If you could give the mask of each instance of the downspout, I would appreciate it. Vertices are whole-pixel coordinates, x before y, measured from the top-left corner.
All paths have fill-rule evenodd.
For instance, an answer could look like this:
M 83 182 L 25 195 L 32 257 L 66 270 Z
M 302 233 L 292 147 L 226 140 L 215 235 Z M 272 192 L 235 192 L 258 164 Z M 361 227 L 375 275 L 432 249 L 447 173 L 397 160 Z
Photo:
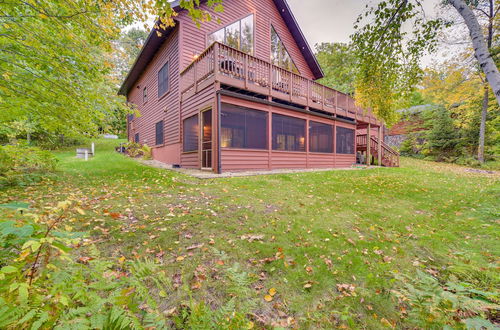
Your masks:
M 217 92 L 217 161 L 217 172 L 218 174 L 222 174 L 221 163 L 221 113 L 221 96 L 219 92 Z

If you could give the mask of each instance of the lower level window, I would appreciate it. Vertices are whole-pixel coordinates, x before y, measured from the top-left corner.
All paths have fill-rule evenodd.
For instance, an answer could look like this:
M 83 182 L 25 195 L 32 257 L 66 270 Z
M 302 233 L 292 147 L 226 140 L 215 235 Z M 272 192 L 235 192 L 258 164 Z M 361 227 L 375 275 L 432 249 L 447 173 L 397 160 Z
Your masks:
M 184 120 L 183 125 L 183 151 L 186 152 L 198 151 L 198 133 L 199 129 L 198 124 L 198 115 L 196 115 L 191 117 Z
M 273 150 L 286 151 L 305 151 L 305 145 L 306 141 L 305 137 L 306 127 L 306 120 L 277 114 L 273 114 L 272 119 L 272 128 Z
M 140 142 L 139 133 L 136 133 L 134 137 L 134 139 L 135 143 L 139 143 Z
M 355 134 L 353 129 L 350 129 L 342 127 L 337 127 L 336 130 L 336 152 L 340 154 L 354 154 L 354 136 Z
M 158 145 L 162 145 L 164 142 L 164 123 L 165 122 L 161 121 L 155 124 L 155 144 Z
M 221 147 L 227 148 L 267 149 L 267 113 L 260 111 L 236 106 L 227 104 L 222 104 L 221 121 Z
M 310 120 L 309 137 L 309 152 L 328 153 L 333 153 L 333 126 L 327 124 L 311 121 Z

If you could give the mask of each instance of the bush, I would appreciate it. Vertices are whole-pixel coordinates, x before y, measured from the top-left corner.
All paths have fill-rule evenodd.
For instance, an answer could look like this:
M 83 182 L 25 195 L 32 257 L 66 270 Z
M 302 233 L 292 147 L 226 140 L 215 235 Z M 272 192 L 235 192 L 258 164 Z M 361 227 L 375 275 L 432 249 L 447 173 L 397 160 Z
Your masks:
M 228 269 L 223 279 L 227 281 L 226 289 L 232 298 L 214 312 L 207 304 L 194 302 L 175 307 L 170 311 L 163 311 L 175 289 L 163 263 L 146 260 L 128 260 L 124 257 L 119 258 L 101 255 L 99 248 L 88 240 L 83 240 L 85 233 L 71 231 L 69 224 L 78 214 L 85 215 L 80 198 L 60 202 L 54 207 L 45 207 L 42 214 L 26 214 L 18 216 L 16 220 L 0 220 L 0 249 L 5 252 L 0 255 L 0 329 L 162 329 L 173 328 L 176 324 L 178 328 L 213 329 L 237 329 L 250 328 L 251 323 L 247 316 L 256 303 L 249 298 L 251 291 L 249 274 L 243 271 L 236 265 Z
M 5 146 L 0 146 L 0 187 L 6 186 L 25 185 L 38 181 L 42 177 L 50 172 L 54 171 L 57 163 L 57 160 L 51 152 L 42 150 L 35 147 L 29 147 L 17 145 L 9 145 Z
M 135 142 L 129 142 L 122 146 L 124 149 L 124 153 L 133 158 L 139 158 L 150 159 L 152 158 L 151 149 L 149 146 L 140 144 Z

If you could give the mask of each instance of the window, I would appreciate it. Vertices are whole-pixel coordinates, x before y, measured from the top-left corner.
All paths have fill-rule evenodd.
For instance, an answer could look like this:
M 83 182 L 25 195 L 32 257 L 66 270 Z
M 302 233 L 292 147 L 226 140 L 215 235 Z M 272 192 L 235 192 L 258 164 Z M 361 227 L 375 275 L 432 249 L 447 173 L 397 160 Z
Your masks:
M 147 102 L 148 98 L 148 96 L 147 87 L 144 87 L 143 92 L 143 104 Z
M 260 111 L 231 105 L 223 103 L 221 115 L 221 146 L 225 148 L 237 148 L 260 149 L 267 149 L 267 113 Z
M 169 75 L 168 77 L 169 69 L 169 64 L 168 62 L 159 70 L 158 75 L 158 97 L 162 96 L 168 91 L 169 87 Z
M 276 114 L 273 114 L 272 121 L 273 150 L 294 151 L 305 151 L 305 136 L 306 122 L 305 120 Z
M 337 127 L 336 140 L 336 152 L 340 154 L 354 154 L 354 131 L 355 130 L 342 127 Z
M 271 60 L 272 64 L 293 72 L 299 74 L 299 72 L 291 57 L 286 49 L 284 45 L 273 26 L 271 26 Z
M 333 153 L 333 126 L 331 125 L 310 121 L 309 134 L 309 152 L 329 153 Z
M 252 14 L 223 28 L 208 35 L 207 40 L 208 46 L 217 41 L 244 52 L 253 55 L 254 51 L 254 15 Z
M 136 133 L 134 137 L 134 139 L 135 143 L 139 143 L 140 141 L 139 137 L 139 133 Z
M 161 121 L 155 124 L 155 144 L 158 145 L 162 145 L 164 142 L 164 123 L 165 122 Z
M 129 122 L 133 121 L 134 117 L 134 114 L 128 114 L 128 120 Z
M 198 151 L 198 133 L 199 129 L 198 124 L 198 115 L 185 119 L 183 123 L 183 151 L 186 152 Z

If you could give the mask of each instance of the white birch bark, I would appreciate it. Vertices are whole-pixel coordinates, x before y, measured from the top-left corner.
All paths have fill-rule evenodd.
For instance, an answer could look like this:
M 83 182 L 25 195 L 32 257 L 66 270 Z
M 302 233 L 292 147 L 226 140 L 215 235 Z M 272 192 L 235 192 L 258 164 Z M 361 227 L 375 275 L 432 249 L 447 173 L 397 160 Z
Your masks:
M 493 91 L 499 105 L 500 105 L 500 73 L 493 60 L 486 44 L 481 27 L 479 24 L 477 19 L 473 12 L 463 0 L 447 0 L 447 2 L 455 8 L 462 17 L 469 31 L 476 57 Z

